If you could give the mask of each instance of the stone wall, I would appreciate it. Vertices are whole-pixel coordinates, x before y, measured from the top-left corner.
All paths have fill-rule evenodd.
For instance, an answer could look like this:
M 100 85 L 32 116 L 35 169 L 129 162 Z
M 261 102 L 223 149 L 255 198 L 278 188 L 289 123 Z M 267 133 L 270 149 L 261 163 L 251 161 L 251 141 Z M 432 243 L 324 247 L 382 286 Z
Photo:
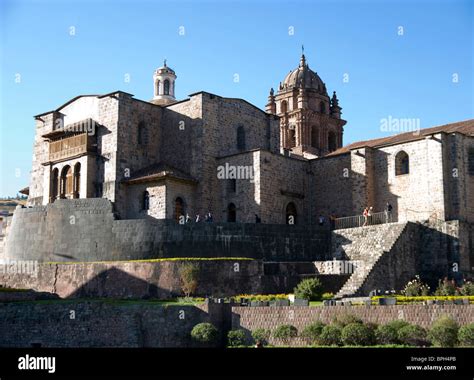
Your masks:
M 40 345 L 44 347 L 204 347 L 191 339 L 190 332 L 195 325 L 202 322 L 211 322 L 219 328 L 222 324 L 222 311 L 213 304 L 193 306 L 185 305 L 171 305 L 165 306 L 143 302 L 128 303 L 112 302 L 77 302 L 51 301 L 47 303 L 37 303 L 33 302 L 0 304 L 0 347 L 29 347 Z
M 294 226 L 261 224 L 205 223 L 181 225 L 169 220 L 142 219 L 132 220 L 115 220 L 111 202 L 101 198 L 60 200 L 46 206 L 19 209 L 15 211 L 9 234 L 7 238 L 6 257 L 14 259 L 48 261 L 107 261 L 176 257 L 248 257 L 270 261 L 311 261 L 324 259 L 328 255 L 329 245 L 329 232 L 316 226 Z
M 392 306 L 340 306 L 318 307 L 232 307 L 232 329 L 244 329 L 250 337 L 250 332 L 258 328 L 264 328 L 274 330 L 279 326 L 285 324 L 294 325 L 300 333 L 308 325 L 316 321 L 321 321 L 325 323 L 331 323 L 336 317 L 347 314 L 352 314 L 367 322 L 383 324 L 400 319 L 416 324 L 428 329 L 434 321 L 440 317 L 446 315 L 450 316 L 461 325 L 469 324 L 474 322 L 474 305 L 394 305 Z M 291 342 L 295 345 L 304 345 L 305 343 L 300 337 Z M 271 338 L 270 344 L 283 344 Z

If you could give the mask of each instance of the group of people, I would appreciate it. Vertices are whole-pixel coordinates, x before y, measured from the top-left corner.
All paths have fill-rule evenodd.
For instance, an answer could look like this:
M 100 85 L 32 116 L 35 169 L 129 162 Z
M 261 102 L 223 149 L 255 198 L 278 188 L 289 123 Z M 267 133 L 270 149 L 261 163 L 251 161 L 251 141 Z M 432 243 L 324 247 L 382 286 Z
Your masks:
M 364 221 L 363 226 L 367 226 L 368 225 L 373 224 L 372 215 L 373 217 L 373 208 L 371 205 L 370 207 L 366 207 L 363 212 Z M 392 216 L 393 206 L 388 202 L 387 201 L 384 212 L 385 216 L 385 223 L 389 223 L 392 222 L 393 217 Z
M 200 214 L 196 214 L 194 221 L 196 223 L 202 222 L 202 221 L 210 223 L 214 222 L 213 221 L 213 217 L 210 211 L 204 215 L 204 221 L 201 217 Z M 191 223 L 192 219 L 188 213 L 186 213 L 185 222 L 186 224 Z

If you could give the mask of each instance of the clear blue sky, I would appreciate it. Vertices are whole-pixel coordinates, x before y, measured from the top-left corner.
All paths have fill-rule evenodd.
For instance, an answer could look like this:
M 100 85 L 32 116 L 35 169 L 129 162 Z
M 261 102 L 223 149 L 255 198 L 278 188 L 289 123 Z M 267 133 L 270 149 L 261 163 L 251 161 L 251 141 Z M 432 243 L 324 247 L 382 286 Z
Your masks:
M 121 90 L 134 94 L 136 98 L 147 100 L 153 96 L 152 73 L 166 58 L 179 77 L 176 84 L 177 98 L 184 98 L 191 93 L 202 90 L 225 96 L 243 98 L 264 109 L 270 87 L 276 87 L 289 71 L 298 65 L 302 43 L 310 67 L 320 75 L 330 92 L 337 90 L 346 123 L 344 144 L 387 135 L 380 129 L 380 119 L 390 116 L 400 118 L 419 118 L 422 128 L 473 118 L 473 2 L 469 1 L 197 1 L 22 1 L 0 0 L 1 115 L 0 196 L 13 195 L 21 188 L 29 185 L 34 131 L 33 115 L 54 109 L 78 94 L 98 94 Z M 452 83 L 455 72 L 459 78 L 458 83 Z M 349 74 L 349 82 L 342 81 L 345 73 Z M 125 82 L 125 74 L 130 74 L 130 83 Z M 234 84 L 236 72 L 241 80 Z M 294 27 L 294 34 L 290 36 L 289 27 Z M 186 33 L 179 35 L 181 25 Z M 400 25 L 405 33 L 398 34 Z

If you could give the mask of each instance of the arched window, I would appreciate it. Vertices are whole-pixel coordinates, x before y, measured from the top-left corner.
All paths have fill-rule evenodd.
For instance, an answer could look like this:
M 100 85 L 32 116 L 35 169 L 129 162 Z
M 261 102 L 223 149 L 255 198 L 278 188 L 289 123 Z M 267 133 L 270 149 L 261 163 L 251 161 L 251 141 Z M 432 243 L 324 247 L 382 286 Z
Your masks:
M 324 102 L 322 100 L 320 103 L 320 113 L 325 114 L 326 112 L 326 107 Z
M 184 202 L 182 198 L 181 197 L 177 197 L 175 201 L 175 219 L 179 224 L 180 220 L 180 216 L 184 216 Z
M 170 82 L 167 78 L 164 82 L 164 95 L 169 95 L 170 93 Z
M 144 122 L 140 122 L 138 126 L 137 135 L 137 141 L 138 145 L 146 145 L 148 142 L 148 133 L 146 125 Z
M 335 132 L 334 131 L 330 131 L 328 134 L 328 148 L 329 152 L 335 151 L 337 148 L 337 137 Z
M 227 211 L 227 221 L 230 222 L 236 222 L 236 207 L 234 203 L 230 203 L 228 206 Z
M 73 184 L 74 190 L 73 197 L 75 198 L 79 198 L 80 196 L 80 175 L 81 165 L 80 163 L 76 163 L 74 167 L 74 186 Z
M 292 202 L 290 202 L 286 207 L 286 224 L 296 224 L 297 220 L 297 210 L 295 204 Z
M 56 167 L 54 170 L 53 168 L 51 179 L 51 202 L 54 202 L 58 197 L 59 177 L 59 171 Z
M 409 174 L 409 158 L 408 154 L 404 151 L 401 151 L 396 155 L 395 160 L 395 173 L 396 175 L 400 175 Z
M 63 198 L 72 198 L 73 190 L 73 177 L 72 168 L 68 165 L 62 169 L 61 175 L 60 186 L 61 187 L 60 192 L 60 197 Z
M 149 210 L 149 193 L 148 191 L 144 191 L 143 193 L 142 204 L 142 210 Z
M 237 129 L 237 149 L 240 150 L 245 150 L 246 146 L 245 141 L 245 130 L 243 126 L 239 126 Z
M 291 125 L 288 131 L 288 140 L 289 148 L 292 148 L 296 146 L 296 134 L 294 126 L 292 128 Z
M 318 141 L 318 132 L 316 124 L 311 127 L 311 146 L 317 148 L 319 144 Z
M 281 113 L 286 113 L 288 109 L 287 102 L 288 101 L 283 100 L 281 103 Z

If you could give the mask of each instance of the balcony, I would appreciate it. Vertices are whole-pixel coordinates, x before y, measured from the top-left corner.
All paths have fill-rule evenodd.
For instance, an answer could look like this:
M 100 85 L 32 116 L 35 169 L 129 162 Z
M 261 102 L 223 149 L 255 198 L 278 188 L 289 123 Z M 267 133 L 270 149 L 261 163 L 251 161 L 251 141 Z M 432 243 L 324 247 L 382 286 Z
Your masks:
M 73 157 L 92 151 L 92 147 L 91 140 L 86 133 L 83 133 L 76 135 L 59 140 L 50 142 L 49 147 L 49 161 L 56 161 Z

